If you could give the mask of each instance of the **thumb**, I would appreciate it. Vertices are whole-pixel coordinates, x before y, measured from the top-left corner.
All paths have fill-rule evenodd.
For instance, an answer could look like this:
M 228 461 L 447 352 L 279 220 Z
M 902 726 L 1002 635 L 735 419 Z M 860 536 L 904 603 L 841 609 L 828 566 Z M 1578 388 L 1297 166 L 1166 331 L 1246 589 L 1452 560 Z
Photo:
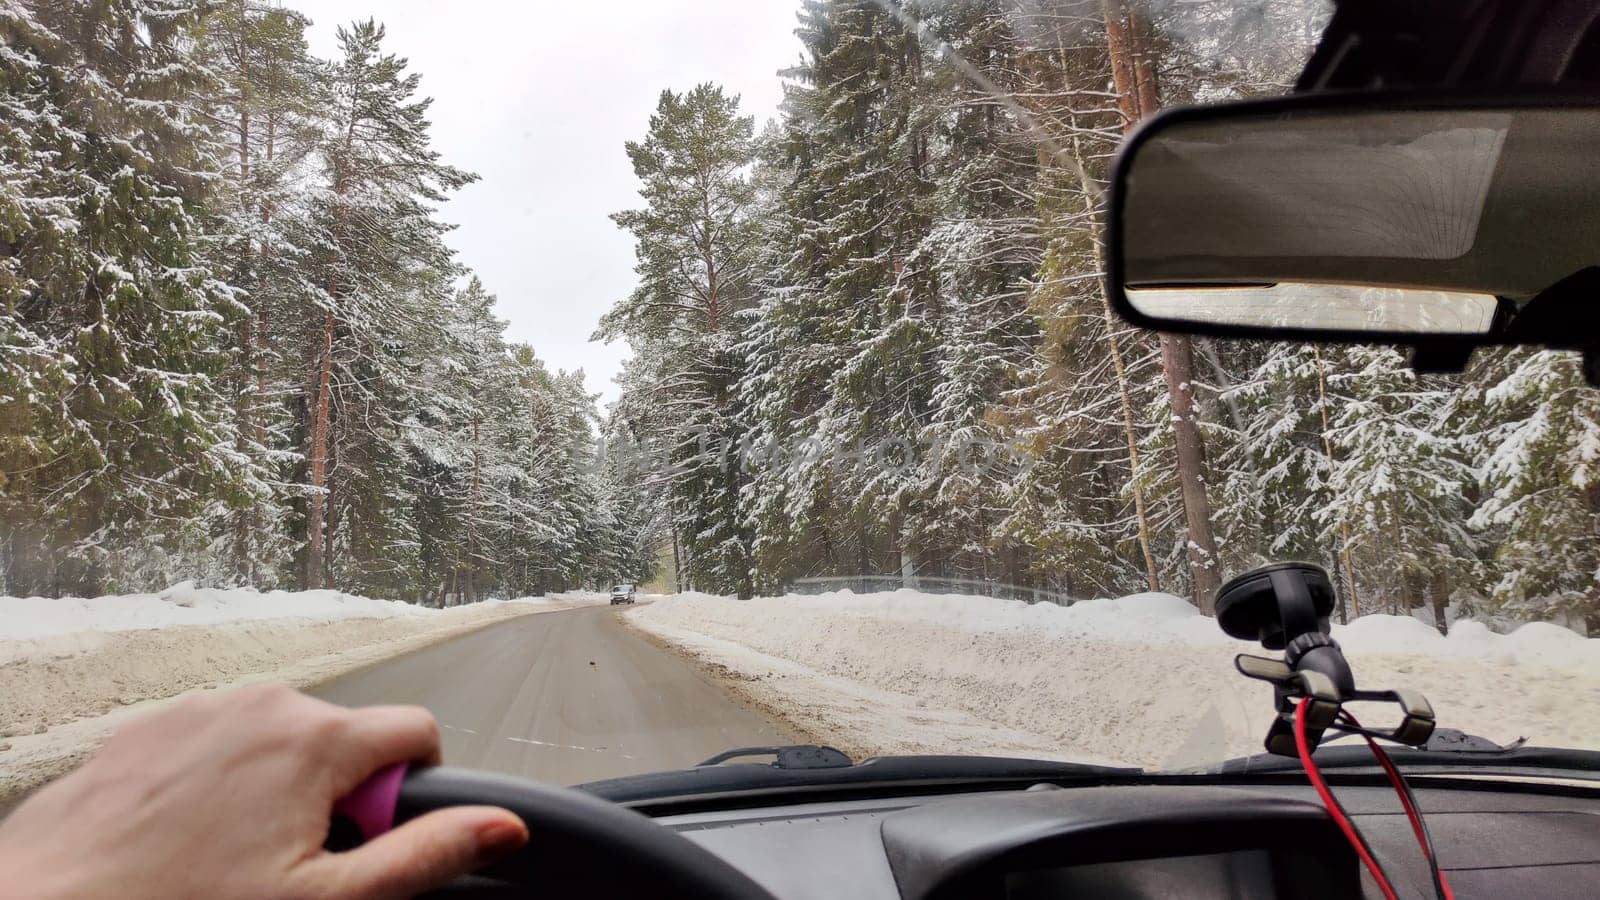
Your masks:
M 352 900 L 386 900 L 409 897 L 440 887 L 453 879 L 484 866 L 522 847 L 529 840 L 526 825 L 512 813 L 495 807 L 473 806 L 438 810 L 421 816 L 348 853 L 324 855 L 317 863 L 327 867 L 315 876 L 327 889 L 327 895 Z

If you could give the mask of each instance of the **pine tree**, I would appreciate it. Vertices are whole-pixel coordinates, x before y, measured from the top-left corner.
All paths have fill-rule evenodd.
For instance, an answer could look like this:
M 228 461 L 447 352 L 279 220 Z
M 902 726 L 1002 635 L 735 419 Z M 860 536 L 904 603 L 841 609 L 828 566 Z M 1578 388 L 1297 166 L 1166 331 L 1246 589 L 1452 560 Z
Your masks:
M 383 27 L 369 20 L 338 30 L 342 56 L 329 74 L 328 117 L 318 151 L 327 172 L 326 188 L 317 203 L 317 258 L 324 275 L 322 322 L 310 367 L 305 575 L 307 586 L 328 584 L 328 560 L 337 531 L 329 523 L 330 497 L 356 516 L 373 495 L 356 490 L 340 498 L 339 465 L 353 477 L 364 474 L 379 491 L 394 483 L 376 470 L 395 463 L 387 447 L 404 416 L 389 416 L 375 434 L 366 420 L 352 415 L 381 384 L 402 391 L 404 375 L 388 356 L 388 348 L 407 344 L 404 336 L 393 333 L 407 328 L 437 329 L 449 289 L 439 284 L 415 289 L 417 269 L 453 274 L 453 264 L 441 238 L 445 228 L 431 217 L 431 206 L 475 177 L 443 163 L 429 145 L 428 100 L 415 98 L 421 76 L 406 72 L 407 61 L 382 51 Z M 370 518 L 384 520 L 389 514 L 379 511 Z M 338 419 L 339 408 L 352 414 Z
M 293 176 L 313 148 L 318 75 L 303 36 L 309 21 L 294 11 L 244 0 L 232 0 L 217 7 L 207 21 L 203 47 L 220 96 L 209 115 L 220 124 L 224 174 L 208 226 L 210 256 L 248 310 L 237 318 L 228 383 L 237 423 L 235 452 L 256 471 L 261 489 L 216 527 L 232 536 L 226 559 L 217 565 L 242 583 L 264 585 L 293 581 L 288 571 L 293 551 L 288 518 L 295 491 L 287 478 L 301 457 L 292 448 L 288 411 L 277 399 L 294 390 L 297 373 L 285 372 L 284 359 L 308 337 L 303 324 L 315 314 L 316 290 L 304 272 L 308 249 L 296 240 L 305 234 L 304 207 Z
M 1193 345 L 1188 337 L 1172 334 L 1160 335 L 1162 370 L 1169 392 L 1174 453 L 1186 522 L 1185 546 L 1194 601 L 1203 612 L 1211 612 L 1221 583 L 1220 568 L 1206 487 L 1206 449 L 1196 410 L 1196 376 Z M 1121 0 L 1105 0 L 1105 26 L 1112 73 L 1118 102 L 1128 130 L 1160 108 L 1160 97 L 1147 23 L 1142 15 L 1128 8 Z
M 597 339 L 627 338 L 636 355 L 623 405 L 653 407 L 651 414 L 628 419 L 645 440 L 663 449 L 675 467 L 673 486 L 674 527 L 684 540 L 686 582 L 702 589 L 751 594 L 750 538 L 742 523 L 738 502 L 745 473 L 734 453 L 745 435 L 734 386 L 745 369 L 736 345 L 744 314 L 754 303 L 758 231 L 754 224 L 755 194 L 748 172 L 754 157 L 752 119 L 737 115 L 738 100 L 712 85 L 702 85 L 682 95 L 663 91 L 645 141 L 626 145 L 646 206 L 612 217 L 637 240 L 639 287 L 602 318 Z
M 547 374 L 527 347 L 508 355 L 488 292 L 452 261 L 432 207 L 471 177 L 442 164 L 427 144 L 426 106 L 404 61 L 381 52 L 382 27 L 363 22 L 342 33 L 343 59 L 327 67 L 306 51 L 304 16 L 253 0 L 8 3 L 0 12 L 0 292 L 0 503 L 7 525 L 0 553 L 6 590 L 56 594 L 157 587 L 185 577 L 217 583 L 283 584 L 297 544 L 304 581 L 406 599 L 475 598 L 526 583 L 531 552 L 558 585 L 573 584 L 615 548 L 608 537 L 626 504 L 619 487 L 600 511 L 594 465 L 594 397 L 582 390 L 582 375 Z

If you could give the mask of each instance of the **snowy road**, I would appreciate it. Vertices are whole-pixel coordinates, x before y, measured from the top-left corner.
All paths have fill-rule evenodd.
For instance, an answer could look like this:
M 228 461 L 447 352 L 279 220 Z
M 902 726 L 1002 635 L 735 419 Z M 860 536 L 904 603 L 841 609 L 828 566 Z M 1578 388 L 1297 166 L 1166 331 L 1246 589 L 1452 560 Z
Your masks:
M 415 703 L 429 707 L 442 725 L 445 763 L 496 771 L 562 784 L 691 765 L 723 750 L 740 746 L 792 742 L 794 737 L 757 713 L 743 707 L 677 657 L 656 647 L 622 624 L 609 607 L 589 607 L 516 619 L 352 673 L 309 691 L 340 704 Z

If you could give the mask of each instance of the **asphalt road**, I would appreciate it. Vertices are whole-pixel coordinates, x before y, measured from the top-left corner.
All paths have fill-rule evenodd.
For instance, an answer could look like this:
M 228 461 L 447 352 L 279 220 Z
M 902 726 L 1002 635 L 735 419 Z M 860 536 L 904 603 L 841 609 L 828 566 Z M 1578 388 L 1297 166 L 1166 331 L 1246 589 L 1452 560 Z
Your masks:
M 599 606 L 525 616 L 346 675 L 309 692 L 339 704 L 414 703 L 429 707 L 441 724 L 446 764 L 490 770 L 564 784 L 687 766 L 733 747 L 796 742 L 791 732 L 739 704 L 678 657 L 651 644 L 619 621 L 618 610 Z

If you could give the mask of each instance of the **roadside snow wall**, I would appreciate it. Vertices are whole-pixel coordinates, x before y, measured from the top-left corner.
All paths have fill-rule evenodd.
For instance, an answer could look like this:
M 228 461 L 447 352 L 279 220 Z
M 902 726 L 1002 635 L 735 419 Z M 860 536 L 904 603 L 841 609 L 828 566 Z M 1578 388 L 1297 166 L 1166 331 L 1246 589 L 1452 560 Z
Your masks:
M 1034 755 L 1045 745 L 1058 756 L 1170 767 L 1201 765 L 1257 752 L 1271 713 L 1271 688 L 1235 673 L 1232 657 L 1261 648 L 1228 638 L 1183 599 L 1161 593 L 1083 602 L 1070 607 L 907 591 L 858 595 L 848 592 L 749 600 L 689 594 L 665 599 L 630 613 L 635 624 L 736 675 L 752 698 L 785 714 L 803 729 L 861 752 L 970 752 L 971 721 L 990 722 L 995 733 L 1019 734 L 1014 752 Z M 1414 618 L 1374 615 L 1334 628 L 1363 686 L 1418 688 L 1431 700 L 1441 724 L 1504 742 L 1525 736 L 1538 745 L 1600 748 L 1600 643 L 1555 625 L 1535 623 L 1502 636 L 1473 621 L 1456 622 L 1447 638 Z M 924 725 L 932 709 L 959 712 L 966 726 L 943 739 Z M 877 693 L 870 695 L 836 690 L 840 679 Z M 848 705 L 874 703 L 872 715 L 850 715 Z M 1004 751 L 1009 741 L 999 741 L 981 752 Z
M 303 688 L 343 673 L 513 616 L 566 608 L 587 601 L 563 597 L 480 603 L 440 610 L 328 591 L 299 592 L 197 589 L 186 582 L 159 593 L 81 598 L 0 598 L 0 815 L 9 799 L 73 767 L 124 717 L 186 692 L 272 679 Z

